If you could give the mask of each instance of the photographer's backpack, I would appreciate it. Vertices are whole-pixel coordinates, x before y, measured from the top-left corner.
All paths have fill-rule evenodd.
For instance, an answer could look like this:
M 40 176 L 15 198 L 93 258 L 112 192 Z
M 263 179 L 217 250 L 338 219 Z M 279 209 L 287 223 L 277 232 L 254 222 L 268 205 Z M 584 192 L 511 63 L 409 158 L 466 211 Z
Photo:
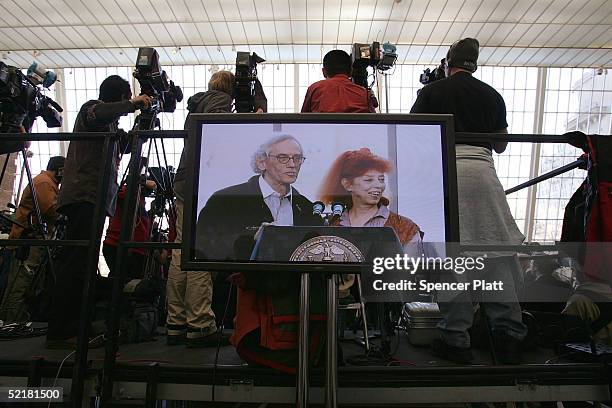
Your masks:
M 121 344 L 146 342 L 156 339 L 159 316 L 157 303 L 159 289 L 156 284 L 148 279 L 135 279 L 128 282 L 124 287 L 124 294 L 120 307 L 119 340 Z M 99 299 L 96 303 L 92 324 L 93 330 L 96 334 L 102 334 L 106 332 L 109 307 L 112 290 L 112 279 L 99 276 L 97 286 L 99 290 L 97 294 Z

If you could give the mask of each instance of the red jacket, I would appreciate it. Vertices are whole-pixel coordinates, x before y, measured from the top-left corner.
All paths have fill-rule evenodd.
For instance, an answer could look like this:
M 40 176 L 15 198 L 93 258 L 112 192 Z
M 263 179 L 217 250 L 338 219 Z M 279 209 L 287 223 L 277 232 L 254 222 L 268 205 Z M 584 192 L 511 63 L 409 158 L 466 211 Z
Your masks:
M 104 242 L 105 245 L 118 246 L 121 226 L 121 215 L 123 203 L 123 199 L 125 196 L 126 188 L 124 185 L 120 192 L 119 192 L 114 216 L 110 218 Z M 143 196 L 141 195 L 134 228 L 133 241 L 144 242 L 148 242 L 150 237 L 151 225 L 150 219 L 145 209 L 145 201 Z M 130 251 L 143 255 L 145 254 L 145 250 L 140 248 L 134 248 Z
M 330 78 L 316 82 L 308 88 L 301 111 L 303 113 L 313 112 L 324 113 L 365 113 L 376 112 L 370 102 L 370 96 L 364 87 L 354 84 L 346 74 L 338 74 Z

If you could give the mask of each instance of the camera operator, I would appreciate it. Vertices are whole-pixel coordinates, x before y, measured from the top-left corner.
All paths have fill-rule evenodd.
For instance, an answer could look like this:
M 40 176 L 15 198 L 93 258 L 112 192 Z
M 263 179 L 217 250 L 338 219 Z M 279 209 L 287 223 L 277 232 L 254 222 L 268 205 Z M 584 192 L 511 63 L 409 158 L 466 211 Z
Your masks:
M 0 306 L 0 320 L 10 323 L 28 321 L 29 316 L 26 304 L 26 295 L 36 276 L 47 261 L 46 250 L 45 246 L 34 246 L 27 248 L 22 247 L 13 251 L 14 263 L 8 278 L 8 284 Z M 43 222 L 47 224 L 49 234 L 53 235 L 55 222 L 57 218 L 57 201 L 59 189 L 62 178 L 65 158 L 61 156 L 55 156 L 50 158 L 45 171 L 43 171 L 32 180 Z M 28 226 L 31 220 L 32 224 L 39 223 L 34 214 L 34 203 L 31 188 L 27 186 L 24 191 L 15 215 L 15 220 L 21 225 L 13 224 L 10 234 L 9 239 L 37 238 L 29 236 L 32 231 L 21 226 Z
M 367 89 L 352 82 L 350 78 L 352 67 L 350 55 L 341 50 L 331 50 L 324 56 L 322 72 L 326 79 L 316 82 L 308 87 L 301 111 L 303 113 L 313 112 L 330 113 L 366 113 L 375 112 L 375 109 L 371 102 L 371 95 Z
M 102 201 L 108 215 L 114 214 L 117 189 L 117 175 L 121 156 L 129 147 L 127 135 L 110 147 L 114 150 L 116 163 L 112 166 L 108 191 L 104 197 L 97 197 L 98 182 L 105 164 L 101 153 L 104 141 L 71 141 L 66 158 L 64 177 L 58 200 L 58 212 L 67 215 L 66 240 L 90 240 L 91 228 L 97 228 L 97 220 L 93 219 L 96 202 Z M 53 294 L 47 338 L 47 348 L 71 349 L 75 348 L 88 248 L 84 247 L 76 247 L 63 251 L 59 261 L 56 285 Z M 112 75 L 105 79 L 100 86 L 99 99 L 86 102 L 81 108 L 77 116 L 73 132 L 117 132 L 119 118 L 140 108 L 149 108 L 152 99 L 145 94 L 132 98 L 129 82 L 117 75 Z
M 124 197 L 126 193 L 127 185 L 124 185 L 121 189 L 118 194 L 116 209 L 115 214 L 110 218 L 103 244 L 103 254 L 110 272 L 109 277 L 115 276 L 115 266 L 117 250 L 120 234 L 122 219 L 121 211 Z M 156 183 L 152 180 L 147 180 L 143 189 L 141 190 L 133 234 L 133 241 L 142 242 L 149 242 L 151 231 L 151 220 L 145 208 L 145 193 L 156 190 Z M 142 279 L 143 275 L 146 257 L 144 248 L 129 248 L 125 267 L 127 271 L 125 275 L 128 281 L 132 279 Z
M 519 245 L 524 239 L 513 218 L 502 186 L 495 172 L 492 150 L 501 153 L 505 150 L 507 142 L 488 144 L 457 144 L 456 150 L 460 235 L 462 245 Z M 476 71 L 479 48 L 479 42 L 471 37 L 453 43 L 446 56 L 446 78 L 434 82 L 421 89 L 410 113 L 453 114 L 456 132 L 507 133 L 506 108 L 503 98 L 496 90 L 471 75 Z M 498 279 L 504 281 L 504 290 L 490 295 L 483 292 L 481 305 L 491 324 L 494 346 L 500 362 L 507 364 L 519 364 L 521 355 L 521 343 L 526 334 L 526 328 L 522 321 L 521 310 L 517 299 L 512 272 L 516 260 L 510 256 L 488 255 L 485 271 L 488 279 Z M 433 342 L 433 353 L 459 363 L 469 363 L 472 359 L 468 330 L 473 324 L 473 308 L 471 294 L 466 291 L 451 300 L 437 302 L 444 317 L 438 326 L 441 338 Z
M 182 271 L 180 267 L 180 250 L 173 250 L 173 254 L 169 269 L 167 287 L 167 344 L 172 345 L 186 343 L 187 347 L 216 347 L 220 336 L 222 345 L 229 345 L 229 340 L 218 331 L 215 314 L 212 309 L 213 288 L 211 272 Z M 189 98 L 187 106 L 189 113 L 231 113 L 235 78 L 230 71 L 218 71 L 212 75 L 208 85 L 208 91 L 198 93 Z M 175 242 L 181 242 L 182 236 L 182 229 L 186 170 L 185 165 L 185 151 L 183 150 L 175 178 L 176 210 L 177 214 L 176 225 L 176 237 Z M 255 110 L 260 113 L 267 112 L 267 101 L 260 83 L 256 80 L 255 87 Z

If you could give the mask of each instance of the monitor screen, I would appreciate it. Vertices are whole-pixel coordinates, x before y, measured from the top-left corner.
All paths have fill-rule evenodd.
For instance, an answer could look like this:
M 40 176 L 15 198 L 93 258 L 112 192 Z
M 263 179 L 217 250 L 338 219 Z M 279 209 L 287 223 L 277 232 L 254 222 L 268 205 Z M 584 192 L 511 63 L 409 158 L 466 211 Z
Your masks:
M 271 115 L 220 114 L 216 115 L 193 115 L 190 120 L 186 152 L 189 161 L 183 227 L 183 264 L 194 269 L 249 269 L 252 265 L 283 266 L 290 261 L 291 251 L 261 250 L 260 245 L 276 248 L 293 245 L 292 241 L 325 234 L 324 225 L 352 227 L 390 227 L 396 231 L 394 247 L 400 251 L 442 250 L 438 244 L 457 240 L 456 197 L 453 132 L 447 115 L 369 115 L 359 114 L 325 115 L 275 114 Z M 344 263 L 369 261 L 344 257 Z M 358 239 L 372 240 L 372 233 Z

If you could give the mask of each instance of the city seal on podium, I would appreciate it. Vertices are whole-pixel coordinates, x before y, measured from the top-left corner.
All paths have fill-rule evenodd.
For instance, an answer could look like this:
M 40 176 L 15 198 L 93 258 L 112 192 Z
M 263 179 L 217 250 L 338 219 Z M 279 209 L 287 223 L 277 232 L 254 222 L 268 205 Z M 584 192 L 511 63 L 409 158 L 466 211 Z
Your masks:
M 289 259 L 290 262 L 319 262 L 360 263 L 366 259 L 361 252 L 356 246 L 346 239 L 335 236 L 319 236 L 308 240 L 298 246 Z

